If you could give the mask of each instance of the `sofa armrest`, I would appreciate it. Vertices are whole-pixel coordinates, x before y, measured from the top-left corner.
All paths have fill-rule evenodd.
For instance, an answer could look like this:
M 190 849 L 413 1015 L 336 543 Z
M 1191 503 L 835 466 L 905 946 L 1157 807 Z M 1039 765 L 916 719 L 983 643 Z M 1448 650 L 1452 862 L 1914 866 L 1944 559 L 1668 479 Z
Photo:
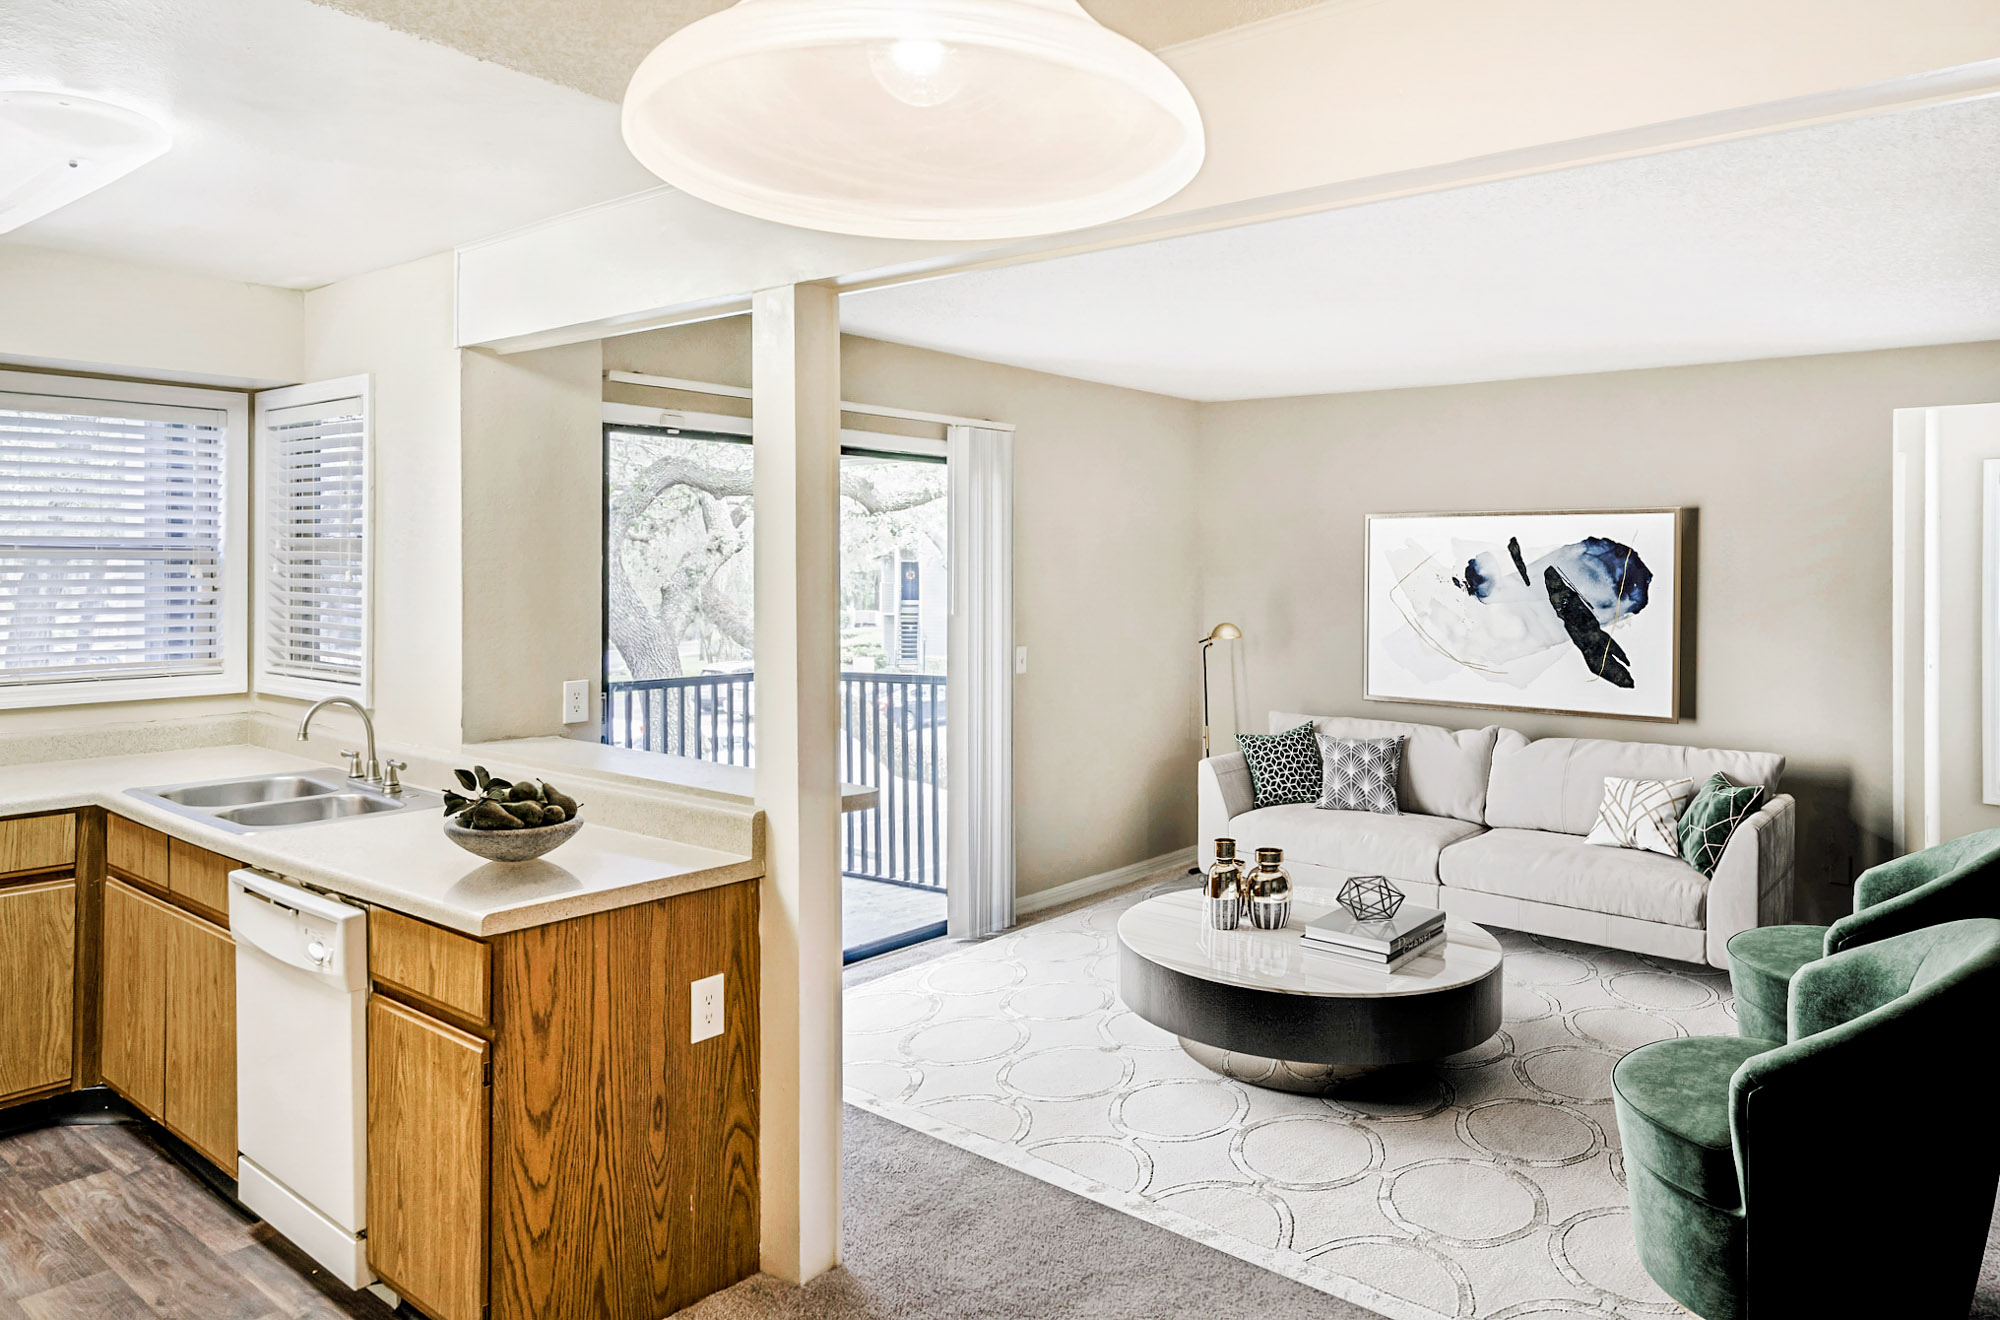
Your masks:
M 1205 868 L 1213 862 L 1213 839 L 1230 836 L 1230 820 L 1253 809 L 1254 795 L 1246 758 L 1239 751 L 1216 754 L 1198 763 L 1198 817 L 1197 864 Z
M 1795 858 L 1796 800 L 1783 794 L 1772 797 L 1761 809 L 1739 825 L 1726 846 L 1709 883 L 1706 908 L 1706 956 L 1712 967 L 1728 967 L 1727 941 L 1740 930 L 1787 922 L 1791 915 Z

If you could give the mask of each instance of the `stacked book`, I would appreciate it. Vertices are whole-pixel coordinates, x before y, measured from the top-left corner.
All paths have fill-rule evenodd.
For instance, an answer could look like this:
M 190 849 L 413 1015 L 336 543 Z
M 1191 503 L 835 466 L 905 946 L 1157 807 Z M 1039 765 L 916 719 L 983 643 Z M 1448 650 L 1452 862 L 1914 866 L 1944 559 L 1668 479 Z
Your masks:
M 1301 938 L 1306 948 L 1358 965 L 1391 972 L 1423 954 L 1442 949 L 1445 938 L 1445 913 L 1406 902 L 1387 920 L 1360 920 L 1340 906 L 1305 925 Z

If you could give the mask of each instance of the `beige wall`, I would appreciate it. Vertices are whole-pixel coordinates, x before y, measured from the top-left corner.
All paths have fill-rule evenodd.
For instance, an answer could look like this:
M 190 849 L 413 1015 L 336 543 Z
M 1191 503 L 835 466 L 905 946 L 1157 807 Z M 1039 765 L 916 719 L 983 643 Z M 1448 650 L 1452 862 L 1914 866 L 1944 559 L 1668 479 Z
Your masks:
M 151 379 L 169 379 L 248 387 L 288 384 L 302 379 L 302 294 L 297 291 L 184 274 L 68 252 L 0 243 L 0 361 Z
M 467 741 L 574 733 L 596 739 L 595 705 L 589 723 L 566 727 L 561 722 L 561 683 L 588 679 L 594 692 L 601 677 L 602 472 L 601 457 L 602 356 L 597 342 L 503 356 L 477 350 L 463 353 L 461 388 L 463 451 L 463 736 Z
M 1232 659 L 1241 726 L 1261 731 L 1271 708 L 1406 719 L 1464 727 L 1500 722 L 1533 735 L 1599 736 L 1778 751 L 1788 756 L 1786 788 L 1801 799 L 1801 874 L 1810 911 L 1841 910 L 1850 900 L 1839 884 L 1883 855 L 1890 835 L 1890 413 L 1898 407 L 2000 399 L 2000 344 L 1985 344 L 1204 406 L 1199 451 L 1203 617 L 1232 618 L 1246 632 Z M 1362 698 L 1361 587 L 1363 516 L 1374 512 L 1615 507 L 1685 505 L 1698 509 L 1688 620 L 1695 679 L 1689 718 L 1669 725 L 1366 702 Z
M 848 400 L 1015 423 L 1015 641 L 1030 648 L 1029 672 L 1015 681 L 1015 741 L 1018 892 L 1025 895 L 1185 847 L 1194 837 L 1193 766 L 1199 754 L 1195 592 L 1194 449 L 1197 406 L 1188 402 L 847 336 L 842 341 L 843 396 Z M 606 340 L 604 366 L 728 384 L 749 384 L 748 324 L 739 318 Z M 606 396 L 622 401 L 740 414 L 739 402 L 610 386 Z
M 448 253 L 323 286 L 306 294 L 305 375 L 312 381 L 368 372 L 372 376 L 374 445 L 374 716 L 381 739 L 436 745 L 459 741 L 461 689 L 461 356 L 453 341 L 453 259 Z

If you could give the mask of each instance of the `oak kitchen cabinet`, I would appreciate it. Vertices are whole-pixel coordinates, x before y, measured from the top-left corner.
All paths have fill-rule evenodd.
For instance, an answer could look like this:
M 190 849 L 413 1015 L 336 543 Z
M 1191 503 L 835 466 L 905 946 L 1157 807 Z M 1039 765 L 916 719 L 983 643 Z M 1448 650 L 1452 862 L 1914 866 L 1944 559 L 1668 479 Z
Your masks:
M 227 874 L 238 863 L 113 814 L 106 821 L 106 868 L 110 878 L 103 884 L 99 1000 L 100 1069 L 104 1081 L 231 1176 L 236 1172 L 235 945 L 227 929 Z
M 76 823 L 73 812 L 0 821 L 0 1003 L 8 1007 L 0 1019 L 0 1103 L 12 1103 L 67 1089 L 74 1075 L 76 978 L 77 881 L 75 877 Z
M 739 882 L 479 940 L 392 913 L 370 913 L 369 1260 L 378 1274 L 434 1320 L 507 1320 L 588 1315 L 606 1320 L 655 1320 L 754 1273 L 758 1262 L 757 1065 L 757 885 Z M 725 977 L 723 1033 L 692 1043 L 690 984 L 719 972 Z

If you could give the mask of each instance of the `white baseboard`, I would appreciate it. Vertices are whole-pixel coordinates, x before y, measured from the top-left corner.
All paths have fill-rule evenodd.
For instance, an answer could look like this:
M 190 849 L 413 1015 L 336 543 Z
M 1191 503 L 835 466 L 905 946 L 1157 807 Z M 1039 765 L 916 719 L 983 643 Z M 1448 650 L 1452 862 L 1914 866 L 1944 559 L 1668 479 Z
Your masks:
M 1022 917 L 1112 890 L 1157 872 L 1176 867 L 1184 870 L 1194 864 L 1195 848 L 1188 847 L 1099 874 L 1084 877 L 1048 889 L 1016 897 L 1015 916 Z

